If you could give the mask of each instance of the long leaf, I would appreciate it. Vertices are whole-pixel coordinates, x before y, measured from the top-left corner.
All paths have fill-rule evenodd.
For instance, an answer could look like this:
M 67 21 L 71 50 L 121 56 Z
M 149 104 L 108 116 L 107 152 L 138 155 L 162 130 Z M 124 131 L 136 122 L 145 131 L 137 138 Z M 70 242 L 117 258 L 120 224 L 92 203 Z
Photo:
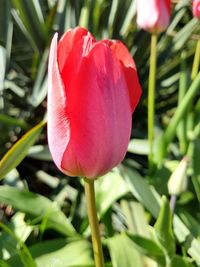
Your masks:
M 46 228 L 52 228 L 66 236 L 72 236 L 76 234 L 75 230 L 63 212 L 59 209 L 58 205 L 47 198 L 38 194 L 33 193 L 26 190 L 20 190 L 20 189 L 8 186 L 0 186 L 0 202 L 11 206 L 29 215 L 33 218 L 38 218 L 40 221 L 45 218 L 46 222 Z
M 5 175 L 19 164 L 26 156 L 30 147 L 32 146 L 38 137 L 42 129 L 46 122 L 43 121 L 37 125 L 27 132 L 19 141 L 15 143 L 12 147 L 5 155 L 1 160 L 0 163 L 0 179 L 4 178 Z

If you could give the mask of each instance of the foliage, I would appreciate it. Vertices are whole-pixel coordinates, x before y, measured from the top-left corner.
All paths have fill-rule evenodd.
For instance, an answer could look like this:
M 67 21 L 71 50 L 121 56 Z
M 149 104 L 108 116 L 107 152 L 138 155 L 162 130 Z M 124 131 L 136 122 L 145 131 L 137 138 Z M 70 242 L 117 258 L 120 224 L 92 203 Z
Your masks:
M 156 84 L 156 97 L 154 157 L 154 167 L 152 171 L 148 170 L 147 113 L 147 92 L 150 49 L 150 34 L 138 29 L 135 22 L 135 0 L 79 0 L 20 0 L 0 0 L 0 119 L 0 157 L 0 177 L 2 178 L 0 188 L 0 229 L 0 266 L 19 266 L 94 267 L 82 181 L 77 178 L 64 177 L 56 168 L 52 161 L 48 148 L 44 123 L 46 111 L 47 77 L 47 66 L 49 46 L 54 32 L 58 32 L 60 36 L 66 29 L 80 25 L 88 28 L 97 39 L 105 38 L 120 39 L 127 45 L 135 60 L 143 90 L 143 96 L 133 118 L 133 129 L 129 149 L 123 164 L 96 182 L 96 197 L 106 262 L 106 266 L 120 267 L 165 266 L 200 266 L 200 212 L 199 208 L 200 196 L 200 122 L 200 102 L 199 98 L 200 74 L 192 81 L 191 76 L 192 65 L 197 41 L 200 34 L 200 25 L 198 20 L 192 17 L 190 0 L 174 1 L 171 23 L 166 32 L 160 35 L 158 41 Z M 172 214 L 167 200 L 171 198 L 170 207 L 174 207 L 174 196 L 169 195 L 167 181 L 184 155 L 188 157 L 189 161 L 186 175 L 188 182 L 186 190 L 176 197 L 175 209 Z

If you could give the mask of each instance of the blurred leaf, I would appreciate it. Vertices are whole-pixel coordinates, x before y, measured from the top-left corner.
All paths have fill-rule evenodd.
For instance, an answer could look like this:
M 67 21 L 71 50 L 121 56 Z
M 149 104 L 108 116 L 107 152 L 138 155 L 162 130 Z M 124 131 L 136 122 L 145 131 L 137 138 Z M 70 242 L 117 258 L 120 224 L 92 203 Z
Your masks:
M 32 40 L 32 43 L 37 47 L 39 51 L 43 48 L 44 43 L 46 39 L 46 30 L 42 15 L 42 12 L 39 5 L 38 0 L 26 0 L 20 1 L 16 0 L 12 0 L 12 5 L 16 8 L 17 12 L 16 11 L 13 13 L 17 23 L 21 26 L 22 31 L 28 38 Z M 24 30 L 22 29 L 26 29 L 26 31 Z
M 150 187 L 145 180 L 145 179 L 142 178 L 138 172 L 134 171 L 129 168 L 126 168 L 124 172 L 124 175 L 130 189 L 130 190 L 136 199 L 144 205 L 151 213 L 154 217 L 157 217 L 159 210 L 159 204 L 157 200 L 151 190 Z
M 149 235 L 149 227 L 146 216 L 145 211 L 142 205 L 139 203 L 135 201 L 130 201 L 122 200 L 121 203 L 121 207 L 124 214 L 126 218 L 126 222 L 128 227 L 129 232 L 134 233 L 132 234 L 137 234 L 148 237 Z
M 70 242 L 70 240 L 62 239 L 56 239 L 54 240 L 41 242 L 30 247 L 30 251 L 37 264 L 37 267 L 61 267 L 84 266 L 88 266 L 92 265 L 91 252 L 90 253 L 91 247 L 88 241 L 80 240 Z M 15 256 L 8 260 L 8 263 L 12 265 L 12 267 L 21 267 L 19 264 L 19 257 Z
M 199 22 L 197 18 L 194 18 L 189 22 L 178 32 L 174 38 L 173 43 L 174 41 L 174 49 L 177 50 L 181 49 L 189 38 L 196 27 L 198 27 Z
M 106 240 L 106 242 L 108 246 L 112 262 L 113 267 L 133 267 L 134 262 L 134 266 L 141 267 L 143 267 L 143 265 L 140 254 L 137 251 L 134 246 L 132 241 L 131 240 L 127 235 L 123 233 L 123 234 L 113 236 L 113 237 Z
M 21 120 L 20 119 L 8 116 L 9 115 L 0 114 L 0 122 L 2 122 L 9 125 L 13 125 L 21 127 L 23 129 L 27 129 L 28 127 L 28 126 L 25 121 Z
M 184 267 L 190 267 L 194 266 L 194 265 L 185 259 L 181 257 L 176 255 L 177 256 L 174 256 L 171 262 L 171 265 L 169 266 L 174 267 L 181 267 L 179 266 Z
M 22 138 L 17 141 L 1 160 L 0 163 L 0 179 L 4 178 L 5 175 L 14 168 L 26 157 L 28 150 L 34 143 L 38 137 L 42 129 L 46 122 L 43 121 L 37 125 L 27 132 Z
M 149 151 L 149 148 L 148 141 L 146 138 L 145 140 L 139 139 L 133 139 L 129 142 L 128 151 L 129 152 L 136 154 L 143 155 L 148 155 Z
M 18 213 L 15 213 L 11 219 L 11 220 L 7 225 L 7 226 L 13 233 L 13 235 L 11 235 L 6 231 L 5 230 L 1 232 L 0 239 L 0 257 L 4 258 L 3 255 L 7 255 L 11 256 L 15 255 L 18 248 L 19 239 L 19 237 L 21 242 L 25 242 L 29 236 L 33 229 L 33 227 L 27 224 L 24 220 L 25 214 L 20 212 L 16 212 Z
M 52 157 L 50 153 L 49 149 L 47 145 L 34 145 L 36 146 L 32 146 L 29 150 L 27 156 L 31 158 L 37 159 L 39 160 L 52 161 Z
M 117 170 L 111 172 L 100 178 L 95 182 L 96 197 L 97 207 L 99 213 L 101 217 L 105 214 L 105 213 L 112 205 L 115 201 L 126 194 L 129 190 L 127 185 Z
M 47 79 L 46 72 L 48 57 L 49 53 L 49 49 L 46 49 L 43 54 L 39 65 L 33 88 L 33 91 L 31 96 L 29 100 L 29 103 L 35 107 L 37 107 L 45 98 L 47 94 Z
M 145 255 L 155 260 L 162 266 L 165 266 L 165 256 L 164 252 L 160 246 L 154 241 L 150 239 L 136 235 L 128 235 L 134 243 L 136 247 L 140 253 Z
M 156 222 L 154 226 L 155 232 L 158 239 L 160 243 L 164 248 L 167 252 L 170 257 L 174 255 L 175 251 L 175 241 L 172 230 L 172 216 L 168 200 L 167 199 L 164 195 L 162 198 L 162 202 L 159 214 Z
M 0 202 L 11 206 L 35 218 L 36 217 L 41 221 L 45 216 L 46 222 L 46 228 L 51 228 L 67 236 L 72 236 L 76 234 L 75 230 L 63 212 L 59 209 L 58 205 L 47 198 L 38 194 L 33 193 L 26 190 L 22 190 L 8 186 L 0 186 Z
M 173 139 L 175 135 L 177 127 L 180 121 L 184 116 L 187 111 L 188 107 L 192 102 L 194 98 L 197 94 L 199 92 L 200 78 L 200 73 L 199 73 L 193 82 L 185 95 L 185 96 L 180 104 L 177 108 L 172 118 L 171 119 L 169 124 L 167 128 L 163 134 L 160 141 L 160 145 L 158 146 L 157 153 L 157 158 L 158 164 L 162 164 L 161 163 L 166 154 L 168 146 Z
M 179 242 L 183 243 L 189 255 L 195 260 L 198 265 L 200 264 L 200 241 L 193 237 L 190 232 L 188 228 L 186 226 L 177 215 L 174 215 L 173 224 L 174 228 L 174 232 Z
M 11 267 L 9 264 L 4 261 L 0 259 L 0 267 Z
M 180 217 L 188 228 L 192 234 L 196 237 L 200 236 L 200 225 L 199 221 L 197 221 L 193 216 L 192 217 L 190 213 L 184 210 L 183 210 L 179 212 L 178 213 Z
M 23 264 L 22 266 L 27 267 L 25 266 L 36 267 L 35 261 L 33 260 L 32 256 L 25 243 L 10 229 L 4 224 L 0 222 L 0 227 L 11 236 L 18 242 L 18 246 L 17 248 L 19 255 L 19 257 L 21 261 Z

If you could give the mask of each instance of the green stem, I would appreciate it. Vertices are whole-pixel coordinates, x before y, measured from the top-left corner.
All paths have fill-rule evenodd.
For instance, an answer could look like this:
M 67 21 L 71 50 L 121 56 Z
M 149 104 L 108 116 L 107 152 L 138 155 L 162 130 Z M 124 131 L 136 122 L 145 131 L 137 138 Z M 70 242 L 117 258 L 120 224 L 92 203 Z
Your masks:
M 84 180 L 85 182 L 85 192 L 87 205 L 87 209 L 91 231 L 93 248 L 95 262 L 95 266 L 98 267 L 104 267 L 104 261 L 103 257 L 102 246 L 100 236 L 99 227 L 96 209 L 95 198 L 94 184 L 94 180 L 85 178 Z
M 193 62 L 192 72 L 191 77 L 193 81 L 197 75 L 199 70 L 200 58 L 200 38 L 197 42 L 196 49 Z
M 186 51 L 182 51 L 181 56 L 181 61 L 180 76 L 179 83 L 178 102 L 178 106 L 180 105 L 187 91 L 188 87 L 187 67 L 187 63 L 186 59 L 187 55 Z M 187 133 L 187 124 L 189 107 L 188 110 L 185 115 L 180 122 L 177 129 L 177 134 L 179 141 L 179 145 L 182 155 L 185 155 L 187 148 L 188 144 Z
M 152 34 L 151 39 L 151 45 L 150 62 L 149 77 L 148 96 L 148 133 L 149 153 L 148 158 L 149 162 L 149 166 L 152 167 L 153 159 L 153 148 L 154 130 L 154 126 L 155 100 L 155 93 L 156 73 L 156 52 L 157 40 L 157 36 L 156 34 Z
M 169 144 L 173 139 L 175 135 L 177 127 L 180 121 L 183 117 L 187 111 L 188 107 L 192 102 L 194 98 L 199 91 L 200 85 L 200 73 L 199 73 L 193 82 L 182 100 L 181 104 L 178 106 L 173 117 L 172 118 L 160 141 L 160 145 L 158 151 L 158 164 L 161 164 L 162 161 L 166 155 L 167 149 Z

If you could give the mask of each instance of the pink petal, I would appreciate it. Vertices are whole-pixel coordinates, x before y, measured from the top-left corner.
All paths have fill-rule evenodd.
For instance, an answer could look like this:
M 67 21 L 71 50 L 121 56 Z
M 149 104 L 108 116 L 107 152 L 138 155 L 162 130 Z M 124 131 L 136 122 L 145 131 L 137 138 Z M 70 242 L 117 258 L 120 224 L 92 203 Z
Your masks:
M 127 85 L 129 92 L 132 111 L 133 112 L 134 111 L 137 105 L 140 98 L 142 92 L 140 84 L 139 84 L 137 72 L 136 68 L 135 63 L 128 50 L 123 44 L 122 42 L 118 41 L 106 41 L 109 45 L 113 52 L 113 53 L 117 59 L 121 64 L 122 69 L 124 73 Z
M 95 40 L 93 36 L 85 29 L 81 27 L 77 27 L 74 29 L 70 29 L 64 33 L 64 34 L 59 41 L 58 46 L 58 52 L 57 50 L 58 56 L 58 63 L 60 72 L 62 72 L 65 64 L 68 59 L 69 56 L 74 47 L 74 45 L 78 43 L 79 41 L 82 42 L 84 37 L 90 36 L 90 39 Z M 80 58 L 81 60 L 81 57 Z
M 143 0 L 137 0 L 137 23 L 139 27 L 145 30 L 152 32 L 157 32 L 157 33 L 161 32 L 165 30 L 169 24 L 170 16 L 170 0 L 147 0 L 149 1 Z
M 76 56 L 75 53 L 79 53 L 77 45 L 75 45 L 76 49 L 73 50 L 72 61 L 65 65 L 65 72 L 67 76 L 65 79 L 67 94 L 67 113 L 70 123 L 71 134 L 69 142 L 65 150 L 62 160 L 62 168 L 68 173 L 76 174 L 78 176 L 85 176 L 89 178 L 94 178 L 104 174 L 118 164 L 124 158 L 127 148 L 130 136 L 131 128 L 131 120 L 132 114 L 127 86 L 120 65 L 110 49 L 105 43 L 97 42 L 88 52 L 83 58 L 77 69 L 73 61 L 73 56 Z M 88 37 L 88 43 L 91 39 Z
M 55 34 L 51 44 L 49 57 L 48 76 L 48 141 L 50 150 L 54 161 L 59 169 L 61 169 L 61 163 L 64 151 L 69 141 L 70 135 L 70 124 L 68 119 L 65 114 L 66 104 L 66 96 L 63 84 L 60 75 L 58 68 L 57 59 L 57 34 Z

